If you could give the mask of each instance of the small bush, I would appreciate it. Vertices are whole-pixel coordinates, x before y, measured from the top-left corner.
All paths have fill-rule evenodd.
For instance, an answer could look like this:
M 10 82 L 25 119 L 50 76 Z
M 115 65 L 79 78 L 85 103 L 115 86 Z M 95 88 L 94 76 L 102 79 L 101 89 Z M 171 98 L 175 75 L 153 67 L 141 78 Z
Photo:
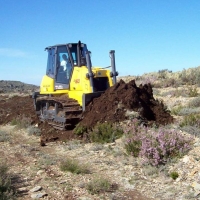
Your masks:
M 189 107 L 192 108 L 200 107 L 200 97 L 195 97 L 197 98 L 192 99 L 188 104 Z
M 114 190 L 115 189 L 117 188 L 114 188 L 112 183 L 107 179 L 101 177 L 97 177 L 95 178 L 88 183 L 86 187 L 89 192 L 89 193 L 93 194 L 97 194 L 106 192 L 110 192 Z
M 171 114 L 175 115 L 179 115 L 180 109 L 181 111 L 184 107 L 180 105 L 176 107 L 175 107 L 171 110 Z
M 31 126 L 30 125 L 27 129 L 28 134 L 31 135 L 40 136 L 41 134 L 41 130 L 37 127 Z
M 192 126 L 189 125 L 181 127 L 181 130 L 187 132 L 187 133 L 195 136 L 195 137 L 199 137 L 200 139 L 200 127 Z
M 179 111 L 177 114 L 177 115 L 182 116 L 184 116 L 192 114 L 196 114 L 200 113 L 200 107 L 198 108 L 183 108 L 180 110 Z
M 78 161 L 73 159 L 74 160 L 70 159 L 66 159 L 65 161 L 61 162 L 60 167 L 61 171 L 68 171 L 72 173 L 79 174 L 86 174 L 90 173 L 90 171 L 87 165 L 80 164 Z
M 0 142 L 6 142 L 10 140 L 10 135 L 8 134 L 9 133 L 3 130 L 0 130 Z
M 187 86 L 188 93 L 189 97 L 197 97 L 198 95 L 198 91 L 197 86 Z
M 83 135 L 87 130 L 87 128 L 86 127 L 79 124 L 78 124 L 73 131 L 76 135 L 83 136 Z
M 183 121 L 180 123 L 180 127 L 189 126 L 193 126 L 200 127 L 200 114 L 191 114 L 187 116 L 184 116 Z
M 123 130 L 114 125 L 112 125 L 109 123 L 104 123 L 102 124 L 97 124 L 92 131 L 93 132 L 90 132 L 89 136 L 92 142 L 102 143 L 106 143 L 113 142 L 117 139 L 121 137 L 123 134 Z
M 166 76 L 168 75 L 166 75 L 168 71 L 168 69 L 162 69 L 164 70 L 159 70 L 158 73 L 158 78 L 162 79 L 166 79 Z
M 132 151 L 134 152 L 131 152 L 131 148 L 127 149 L 134 155 L 137 155 L 143 158 L 144 162 L 152 165 L 157 166 L 161 164 L 164 164 L 171 159 L 175 157 L 179 157 L 185 154 L 191 147 L 191 145 L 193 138 L 183 136 L 178 130 L 170 129 L 163 127 L 157 128 L 149 128 L 142 126 L 138 125 L 140 124 L 135 120 L 133 120 L 132 125 L 125 130 L 127 137 L 128 138 L 126 143 L 125 144 L 125 148 L 134 146 Z M 135 144 L 139 145 L 138 146 L 134 148 Z
M 17 125 L 15 126 L 19 129 L 28 128 L 31 124 L 31 120 L 32 122 L 31 118 L 23 116 L 22 117 L 18 117 L 14 119 L 11 121 L 11 125 Z
M 179 89 L 179 88 L 174 89 L 176 90 L 171 91 L 171 95 L 174 97 L 180 97 L 180 96 L 184 97 L 188 97 L 187 90 L 184 88 Z
M 145 165 L 144 171 L 145 175 L 152 176 L 153 175 L 157 175 L 159 172 L 158 168 L 151 165 L 147 165 L 146 167 Z
M 47 154 L 43 154 L 45 155 L 41 155 L 40 159 L 38 160 L 38 164 L 41 165 L 47 166 L 51 165 L 55 165 L 57 163 L 58 159 L 55 157 L 51 156 Z
M 72 150 L 77 149 L 83 147 L 84 144 L 80 142 L 82 141 L 79 140 L 71 140 L 67 142 L 66 143 L 66 148 L 67 146 L 68 150 Z
M 103 144 L 94 143 L 94 145 L 89 149 L 92 151 L 98 151 L 103 149 L 104 148 Z
M 139 140 L 132 140 L 132 142 L 130 138 L 125 145 L 125 150 L 126 148 L 127 153 L 133 155 L 134 157 L 138 157 L 139 153 L 141 149 L 142 142 Z
M 4 163 L 0 163 L 0 199 L 3 200 L 12 200 L 16 199 L 15 196 L 11 183 L 11 178 L 9 174 L 8 173 L 8 166 Z
M 176 180 L 177 179 L 179 175 L 177 174 L 179 173 L 174 171 L 170 173 L 170 177 L 174 180 Z

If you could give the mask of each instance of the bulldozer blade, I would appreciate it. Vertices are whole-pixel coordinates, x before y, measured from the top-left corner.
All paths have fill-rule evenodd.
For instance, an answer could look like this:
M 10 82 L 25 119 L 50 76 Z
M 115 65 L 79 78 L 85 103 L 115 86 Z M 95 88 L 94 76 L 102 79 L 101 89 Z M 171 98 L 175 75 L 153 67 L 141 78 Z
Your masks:
M 102 92 L 97 92 L 91 93 L 83 94 L 82 99 L 82 108 L 84 112 L 86 108 L 86 107 L 93 99 L 98 97 L 101 96 L 102 93 L 104 93 L 104 91 L 100 91 Z

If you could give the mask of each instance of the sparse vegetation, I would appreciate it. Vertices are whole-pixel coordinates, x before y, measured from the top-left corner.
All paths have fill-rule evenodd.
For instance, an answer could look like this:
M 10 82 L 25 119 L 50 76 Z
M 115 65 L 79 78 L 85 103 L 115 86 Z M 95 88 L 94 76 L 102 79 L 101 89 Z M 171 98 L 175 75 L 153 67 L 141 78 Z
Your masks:
M 83 136 L 83 135 L 87 130 L 87 128 L 86 127 L 79 124 L 78 124 L 73 131 L 76 135 Z
M 180 116 L 187 116 L 192 114 L 196 114 L 200 113 L 200 107 L 198 108 L 182 108 L 177 114 Z
M 31 119 L 25 116 L 20 116 L 22 117 L 18 117 L 14 119 L 11 121 L 11 125 L 15 125 L 17 129 L 23 129 L 24 128 L 25 129 L 29 127 L 30 125 L 31 127 Z
M 170 177 L 174 180 L 175 180 L 179 177 L 178 172 L 173 171 L 173 172 L 170 173 Z
M 96 177 L 88 183 L 86 187 L 88 191 L 92 194 L 97 194 L 106 192 L 110 192 L 117 189 L 116 184 L 114 188 L 114 185 L 110 182 L 111 181 L 107 179 L 102 177 Z
M 65 160 L 61 162 L 60 167 L 61 171 L 68 171 L 72 173 L 79 174 L 86 174 L 90 173 L 89 167 L 85 164 L 80 164 L 77 160 L 68 158 L 66 159 Z
M 184 117 L 181 123 L 180 124 L 181 127 L 188 126 L 193 126 L 200 127 L 200 114 L 191 114 L 187 116 L 184 116 Z
M 187 89 L 189 97 L 197 97 L 198 96 L 198 92 L 197 87 L 196 85 L 192 86 L 189 86 L 188 84 Z
M 8 132 L 4 130 L 0 130 L 0 142 L 6 142 L 10 140 L 10 136 Z
M 123 130 L 115 125 L 113 125 L 109 123 L 103 123 L 101 124 L 97 124 L 94 128 L 89 134 L 89 136 L 92 142 L 102 143 L 106 143 L 113 142 L 117 139 L 121 137 L 123 134 Z
M 41 166 L 46 166 L 44 167 L 51 165 L 55 165 L 57 162 L 58 161 L 56 157 L 53 157 L 47 154 L 42 154 L 39 159 L 38 161 L 38 165 Z
M 27 129 L 28 134 L 31 135 L 40 136 L 41 134 L 41 130 L 37 127 L 31 126 L 30 125 Z
M 181 127 L 181 130 L 186 132 L 190 134 L 200 138 L 200 127 L 193 126 L 189 125 Z
M 183 97 L 187 97 L 188 95 L 188 91 L 184 88 L 179 89 L 181 88 L 179 88 L 175 88 L 177 89 L 171 89 L 167 91 L 163 92 L 160 94 L 162 97 L 169 96 L 174 97 L 178 97 L 182 96 Z
M 140 152 L 142 143 L 140 139 L 139 141 L 139 137 L 138 140 L 134 140 L 130 139 L 126 142 L 128 143 L 125 143 L 125 148 L 128 154 L 130 154 L 134 156 L 134 157 L 138 157 Z
M 180 110 L 184 108 L 182 105 L 180 105 L 175 107 L 171 110 L 171 114 L 175 115 L 179 115 Z
M 8 172 L 9 169 L 6 163 L 1 160 L 0 161 L 0 199 L 3 200 L 12 200 L 16 199 L 16 197 L 14 193 L 14 191 L 12 187 L 11 180 L 11 178 Z
M 154 176 L 158 174 L 159 171 L 158 168 L 151 165 L 146 165 L 144 169 L 145 176 L 146 175 L 150 176 L 154 175 Z
M 79 148 L 83 146 L 84 144 L 80 142 L 82 141 L 78 140 L 72 140 L 67 142 L 66 143 L 66 147 L 70 150 L 78 149 Z
M 195 108 L 200 107 L 200 97 L 195 97 L 197 98 L 193 98 L 189 103 L 188 106 L 191 108 Z

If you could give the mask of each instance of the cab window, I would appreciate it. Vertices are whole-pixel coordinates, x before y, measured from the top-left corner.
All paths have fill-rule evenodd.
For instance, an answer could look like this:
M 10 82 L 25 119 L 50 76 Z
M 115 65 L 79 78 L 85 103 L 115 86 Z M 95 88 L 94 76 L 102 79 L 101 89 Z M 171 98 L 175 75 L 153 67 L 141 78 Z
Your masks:
M 54 77 L 55 75 L 55 50 L 53 47 L 52 49 L 48 49 L 48 53 L 47 68 L 46 75 L 51 76 L 49 77 Z
M 65 84 L 69 84 L 69 82 L 71 74 L 72 69 L 71 65 L 69 61 L 69 57 L 66 46 L 58 46 L 57 49 L 57 69 L 56 82 L 59 83 Z

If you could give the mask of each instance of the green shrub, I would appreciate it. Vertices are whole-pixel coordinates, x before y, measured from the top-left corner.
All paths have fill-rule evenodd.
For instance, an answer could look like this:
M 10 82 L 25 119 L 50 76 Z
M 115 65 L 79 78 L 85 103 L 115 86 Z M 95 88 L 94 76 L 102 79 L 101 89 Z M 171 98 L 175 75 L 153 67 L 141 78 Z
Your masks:
M 78 124 L 73 131 L 76 135 L 83 136 L 83 135 L 87 130 L 87 128 L 86 127 L 79 124 Z
M 89 192 L 89 193 L 93 194 L 97 194 L 106 192 L 110 192 L 114 190 L 115 189 L 117 188 L 114 188 L 112 183 L 107 179 L 100 177 L 96 177 L 88 183 L 86 187 Z
M 179 111 L 177 114 L 177 115 L 182 116 L 184 116 L 192 114 L 196 114 L 200 113 L 200 107 L 198 108 L 183 108 L 180 110 Z
M 187 116 L 184 116 L 183 120 L 180 124 L 180 127 L 187 126 L 195 126 L 200 127 L 200 114 L 191 114 Z
M 174 180 L 176 180 L 177 179 L 179 175 L 177 174 L 179 173 L 174 171 L 170 173 L 170 177 Z
M 15 119 L 14 119 L 9 123 L 13 126 L 17 125 L 18 121 Z
M 102 124 L 97 124 L 92 131 L 93 132 L 90 132 L 89 136 L 92 142 L 102 143 L 106 143 L 113 142 L 117 139 L 121 137 L 123 134 L 123 130 L 115 125 L 113 125 L 109 123 L 104 123 Z
M 27 128 L 31 125 L 31 120 L 32 122 L 31 118 L 23 116 L 22 117 L 18 117 L 14 119 L 11 121 L 11 125 L 15 125 L 16 127 L 16 128 L 20 129 Z
M 189 125 L 181 127 L 181 130 L 187 132 L 187 133 L 195 136 L 195 137 L 199 137 L 200 139 L 200 127 L 192 126 Z
M 200 97 L 197 97 L 193 99 L 188 103 L 189 108 L 190 107 L 191 108 L 192 107 L 197 108 L 195 107 L 200 107 Z
M 8 173 L 8 168 L 7 164 L 6 164 L 2 162 L 1 164 L 0 162 L 0 199 L 3 200 L 12 200 L 16 199 L 15 196 L 14 191 L 11 184 L 11 178 L 9 174 Z
M 197 97 L 198 95 L 198 91 L 197 86 L 187 86 L 188 94 L 189 97 Z
M 194 106 L 185 107 L 181 105 L 177 106 L 171 109 L 171 114 L 178 116 L 183 116 L 192 114 L 196 114 L 200 113 L 200 107 L 192 107 Z
M 31 126 L 30 125 L 27 129 L 28 134 L 31 135 L 40 136 L 41 134 L 41 130 L 37 127 Z
M 134 141 L 130 141 L 125 144 L 125 148 L 128 154 L 130 154 L 134 156 L 134 157 L 138 157 L 139 153 L 141 149 L 142 142 L 139 140 L 132 140 Z
M 82 141 L 78 140 L 71 140 L 67 142 L 66 141 L 66 146 L 68 150 L 72 150 L 77 149 L 83 147 L 84 144 L 80 142 Z
M 144 171 L 145 175 L 152 176 L 153 175 L 157 175 L 159 173 L 159 169 L 158 168 L 151 165 L 147 165 L 144 167 Z
M 45 166 L 54 165 L 56 164 L 58 160 L 57 157 L 54 156 L 54 157 L 47 154 L 43 154 L 43 156 L 42 154 L 38 161 L 38 164 L 41 165 Z
M 184 107 L 182 105 L 178 105 L 180 106 L 175 107 L 171 110 L 171 114 L 175 115 L 179 115 L 180 109 L 181 111 Z
M 68 171 L 72 173 L 79 174 L 86 174 L 90 173 L 90 171 L 87 165 L 81 164 L 76 160 L 72 159 L 68 159 L 70 158 L 66 159 L 66 160 L 61 162 L 60 167 L 61 171 Z
M 159 70 L 158 73 L 158 78 L 162 79 L 166 79 L 167 77 L 167 73 L 171 72 L 167 69 L 162 69 L 164 70 Z
M 0 142 L 6 142 L 10 140 L 10 136 L 7 131 L 1 130 L 0 131 Z

